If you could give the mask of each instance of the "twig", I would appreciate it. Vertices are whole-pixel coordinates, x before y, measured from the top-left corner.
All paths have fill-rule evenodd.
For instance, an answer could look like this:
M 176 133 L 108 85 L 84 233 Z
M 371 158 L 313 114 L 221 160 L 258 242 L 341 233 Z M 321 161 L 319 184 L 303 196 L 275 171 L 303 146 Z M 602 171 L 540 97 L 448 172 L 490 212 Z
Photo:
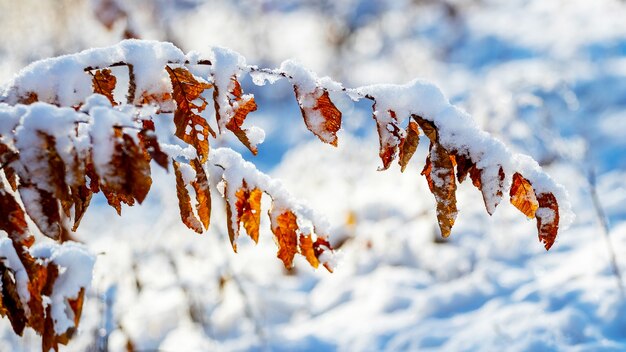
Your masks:
M 626 295 L 624 289 L 623 279 L 617 261 L 617 257 L 610 236 L 610 228 L 609 221 L 599 199 L 596 188 L 596 176 L 594 170 L 590 169 L 588 175 L 588 181 L 589 189 L 596 215 L 601 225 L 605 241 L 609 254 L 609 258 L 612 271 L 619 289 L 622 300 L 626 299 Z

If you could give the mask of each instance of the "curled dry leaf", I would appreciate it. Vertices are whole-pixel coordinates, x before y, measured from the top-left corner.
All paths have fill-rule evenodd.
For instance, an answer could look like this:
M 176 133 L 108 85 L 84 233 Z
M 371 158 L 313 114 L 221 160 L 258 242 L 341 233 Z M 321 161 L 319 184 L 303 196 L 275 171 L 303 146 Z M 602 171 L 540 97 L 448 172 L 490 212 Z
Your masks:
M 196 194 L 196 210 L 204 229 L 208 229 L 210 223 L 211 205 L 211 198 L 210 187 L 207 175 L 201 163 L 197 159 L 193 159 L 190 163 L 191 167 L 196 171 L 196 178 L 191 183 L 192 186 Z
M 233 110 L 234 114 L 226 124 L 226 128 L 233 132 L 238 139 L 255 155 L 256 155 L 258 151 L 256 145 L 252 144 L 248 136 L 249 130 L 241 128 L 248 114 L 256 110 L 257 106 L 253 96 L 251 95 L 244 95 L 239 82 L 237 80 L 234 76 L 231 80 L 231 84 L 233 88 L 229 91 L 229 95 L 228 100 Z M 215 87 L 214 98 L 215 100 L 216 110 L 219 114 L 218 91 L 218 87 Z
M 543 243 L 546 250 L 549 250 L 554 243 L 557 235 L 559 223 L 559 210 L 557 201 L 555 197 L 552 193 L 542 193 L 538 195 L 537 199 L 539 207 L 535 214 L 537 221 L 538 234 L 539 240 Z
M 399 163 L 401 167 L 401 172 L 403 172 L 408 164 L 408 163 L 417 149 L 419 142 L 419 132 L 417 123 L 413 121 L 409 121 L 409 123 L 406 129 L 405 138 L 402 139 L 399 146 L 400 153 L 399 156 Z
M 209 133 L 215 137 L 215 133 L 205 119 L 199 115 L 206 107 L 208 101 L 201 95 L 205 90 L 212 88 L 211 84 L 203 82 L 199 82 L 188 70 L 182 67 L 173 68 L 166 66 L 172 84 L 173 92 L 173 97 L 177 104 L 176 110 L 174 114 L 174 121 L 176 128 L 175 135 L 187 143 L 195 147 L 201 162 L 205 162 L 208 156 L 209 146 L 208 137 Z M 201 106 L 194 103 L 197 98 L 201 101 Z
M 427 159 L 426 166 L 422 173 L 427 179 L 430 191 L 435 197 L 437 205 L 437 216 L 440 229 L 443 237 L 448 237 L 454 224 L 457 213 L 455 191 L 456 193 L 456 186 L 454 170 L 452 159 L 446 150 L 439 143 L 431 143 L 431 148 Z
M 112 105 L 116 105 L 113 94 L 117 81 L 116 77 L 112 73 L 110 69 L 103 69 L 101 70 L 96 70 L 95 74 L 92 73 L 93 78 L 92 81 L 93 92 L 99 94 L 104 95 L 110 101 Z
M 244 179 L 241 186 L 235 191 L 235 205 L 226 195 L 227 224 L 229 233 L 229 237 L 234 250 L 237 249 L 236 241 L 239 236 L 239 232 L 240 224 L 243 223 L 246 232 L 255 243 L 258 242 L 260 219 L 262 191 L 257 188 L 250 189 Z M 226 188 L 225 195 L 229 194 Z M 227 187 L 229 185 L 224 181 Z
M 319 265 L 319 261 L 316 255 L 314 247 L 314 243 L 312 240 L 311 235 L 300 234 L 299 241 L 299 251 L 306 259 L 312 267 L 317 268 Z
M 514 173 L 512 181 L 512 185 L 510 191 L 510 202 L 518 209 L 529 218 L 535 218 L 535 213 L 539 206 L 535 193 L 529 181 L 524 178 L 520 173 Z
M 29 232 L 24 211 L 12 194 L 7 191 L 2 181 L 0 179 L 0 209 L 3 209 L 0 213 L 0 229 L 6 232 L 11 240 L 19 245 L 28 247 L 33 243 L 34 239 Z
M 147 156 L 147 160 L 153 160 L 159 165 L 168 171 L 169 157 L 162 151 L 156 137 L 154 121 L 150 120 L 143 120 L 142 122 L 143 128 L 138 134 L 142 149 Z
M 179 163 L 172 160 L 175 174 L 177 194 L 178 199 L 181 218 L 182 222 L 190 229 L 200 234 L 204 233 L 203 232 L 202 223 L 198 220 L 193 212 L 191 204 L 191 199 L 181 172 Z
M 379 139 L 379 143 L 380 147 L 379 151 L 379 155 L 383 164 L 379 169 L 379 171 L 388 169 L 398 153 L 398 147 L 403 139 L 402 130 L 398 125 L 397 117 L 395 112 L 391 110 L 385 111 L 376 111 L 376 105 L 374 102 L 373 109 L 373 118 L 376 122 Z
M 325 88 L 317 87 L 311 92 L 302 92 L 298 85 L 294 85 L 294 92 L 306 126 L 313 133 L 322 141 L 337 147 L 338 142 L 337 133 L 341 127 L 342 113 L 336 107 L 330 98 L 329 93 Z
M 270 211 L 271 229 L 275 237 L 275 241 L 279 247 L 277 257 L 283 261 L 284 266 L 288 269 L 292 267 L 294 257 L 298 250 L 298 228 L 296 215 L 291 210 L 287 210 L 277 215 Z

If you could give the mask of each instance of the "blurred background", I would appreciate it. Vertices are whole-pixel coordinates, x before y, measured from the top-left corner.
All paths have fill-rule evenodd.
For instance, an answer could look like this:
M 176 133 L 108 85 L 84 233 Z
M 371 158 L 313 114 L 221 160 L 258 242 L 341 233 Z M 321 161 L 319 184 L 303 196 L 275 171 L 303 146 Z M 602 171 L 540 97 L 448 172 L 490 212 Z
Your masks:
M 173 177 L 155 168 L 153 190 L 142 207 L 124 208 L 121 218 L 101 199 L 96 199 L 76 236 L 98 254 L 93 283 L 86 301 L 80 331 L 64 351 L 146 351 L 269 350 L 273 351 L 486 350 L 626 350 L 626 306 L 621 272 L 626 266 L 626 2 L 614 0 L 397 0 L 229 0 L 55 0 L 0 0 L 0 82 L 5 82 L 32 61 L 112 44 L 129 37 L 173 42 L 185 52 L 223 45 L 243 54 L 249 64 L 272 68 L 289 58 L 297 60 L 321 76 L 329 76 L 349 87 L 380 83 L 405 83 L 417 77 L 435 82 L 453 103 L 468 111 L 482 127 L 505 142 L 511 149 L 532 156 L 569 192 L 577 219 L 547 254 L 536 238 L 536 226 L 504 201 L 491 218 L 484 211 L 480 193 L 465 183 L 458 189 L 459 215 L 450 240 L 442 241 L 437 230 L 434 199 L 420 173 L 427 148 L 423 142 L 404 174 L 396 167 L 378 173 L 378 142 L 368 101 L 356 103 L 339 95 L 332 98 L 345 116 L 338 149 L 325 145 L 306 130 L 289 84 L 281 82 L 259 88 L 244 80 L 244 90 L 255 94 L 259 107 L 246 121 L 265 129 L 266 139 L 255 158 L 229 139 L 218 143 L 235 148 L 262 170 L 281 180 L 293 194 L 327 216 L 333 227 L 332 241 L 340 250 L 341 262 L 334 274 L 313 270 L 299 258 L 294 269 L 285 271 L 276 256 L 268 223 L 262 223 L 260 244 L 243 243 L 238 254 L 233 254 L 225 234 L 225 215 L 219 199 L 214 197 L 212 229 L 199 237 L 180 224 Z M 39 349 L 40 338 L 28 331 L 23 339 L 14 335 L 6 318 L 0 321 L 0 351 L 31 351 Z

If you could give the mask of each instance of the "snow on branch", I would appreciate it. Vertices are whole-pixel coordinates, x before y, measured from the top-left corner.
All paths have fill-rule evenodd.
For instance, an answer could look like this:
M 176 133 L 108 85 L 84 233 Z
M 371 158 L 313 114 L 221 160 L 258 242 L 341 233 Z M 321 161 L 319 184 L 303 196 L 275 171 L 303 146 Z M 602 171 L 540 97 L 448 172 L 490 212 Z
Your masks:
M 0 239 L 2 284 L 2 307 L 16 307 L 11 311 L 4 309 L 18 334 L 28 325 L 44 336 L 44 350 L 65 343 L 78 323 L 84 290 L 90 279 L 89 271 L 69 269 L 76 261 L 89 262 L 89 256 L 70 245 L 37 249 L 25 218 L 30 218 L 42 234 L 60 242 L 70 239 L 90 203 L 93 194 L 101 192 L 120 215 L 123 203 L 130 206 L 143 201 L 151 188 L 151 161 L 163 168 L 173 167 L 182 223 L 201 234 L 210 226 L 211 190 L 217 188 L 226 203 L 228 236 L 236 252 L 241 226 L 253 240 L 258 242 L 262 195 L 271 197 L 270 227 L 278 247 L 278 256 L 289 269 L 298 253 L 316 268 L 321 264 L 332 272 L 334 257 L 328 238 L 329 226 L 323 218 L 291 197 L 279 182 L 270 178 L 229 148 L 210 149 L 210 137 L 231 132 L 255 155 L 265 136 L 257 126 L 243 127 L 248 114 L 258 109 L 253 95 L 243 93 L 239 80 L 249 74 L 257 86 L 285 79 L 291 84 L 306 127 L 323 142 L 336 146 L 343 115 L 331 100 L 330 93 L 346 95 L 354 100 L 370 99 L 380 145 L 381 170 L 389 168 L 396 158 L 403 172 L 421 141 L 429 141 L 429 152 L 422 172 L 437 203 L 437 217 L 442 236 L 450 236 L 457 214 L 456 185 L 468 178 L 482 193 L 487 212 L 491 215 L 507 193 L 511 203 L 529 218 L 536 218 L 539 239 L 548 250 L 553 244 L 559 231 L 574 219 L 566 191 L 552 180 L 530 157 L 513 153 L 501 142 L 482 130 L 467 113 L 450 104 L 436 85 L 418 79 L 403 85 L 382 84 L 348 89 L 326 77 L 322 78 L 292 61 L 286 61 L 276 70 L 248 65 L 243 57 L 229 49 L 215 48 L 205 57 L 194 51 L 186 54 L 171 44 L 151 41 L 127 40 L 116 45 L 35 62 L 22 70 L 0 90 L 0 191 L 0 229 L 9 237 Z M 170 116 L 179 144 L 169 144 L 158 140 L 153 119 L 158 115 Z M 214 123 L 205 117 L 210 98 L 215 109 Z M 52 316 L 56 322 L 52 328 L 44 323 Z M 74 314 L 62 307 L 68 303 Z M 62 274 L 57 267 L 67 267 Z M 76 282 L 70 276 L 81 277 Z

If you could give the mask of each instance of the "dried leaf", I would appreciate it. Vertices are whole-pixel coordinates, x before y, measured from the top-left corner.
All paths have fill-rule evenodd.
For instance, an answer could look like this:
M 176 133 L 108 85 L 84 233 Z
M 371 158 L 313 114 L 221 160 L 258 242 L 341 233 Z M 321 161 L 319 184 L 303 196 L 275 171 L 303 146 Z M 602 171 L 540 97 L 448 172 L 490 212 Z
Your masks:
M 23 307 L 18 293 L 17 284 L 14 276 L 11 270 L 5 266 L 3 261 L 0 260 L 0 272 L 2 299 L 0 307 L 0 312 L 8 317 L 14 331 L 17 335 L 22 336 L 27 320 L 25 311 Z
M 93 74 L 92 85 L 94 93 L 104 95 L 110 101 L 112 105 L 116 105 L 113 94 L 116 84 L 117 80 L 115 75 L 113 75 L 110 69 L 101 69 L 103 70 L 98 70 Z
M 548 251 L 554 243 L 557 235 L 559 222 L 559 212 L 557 200 L 552 193 L 540 193 L 537 198 L 539 207 L 535 214 L 537 221 L 538 235 L 539 239 L 544 245 Z
M 510 191 L 510 202 L 512 204 L 529 218 L 535 218 L 535 213 L 539 206 L 538 202 L 531 184 L 520 174 L 516 172 L 513 176 L 512 185 Z
M 319 264 L 319 261 L 315 253 L 314 244 L 310 235 L 305 235 L 301 234 L 299 238 L 299 251 L 306 259 L 313 268 L 318 268 Z
M 59 240 L 68 236 L 68 231 L 62 218 L 59 202 L 52 193 L 38 188 L 31 184 L 26 183 L 22 183 L 18 188 L 19 193 L 24 205 L 26 212 L 42 233 L 46 236 L 55 240 Z
M 179 204 L 180 213 L 182 221 L 188 228 L 200 234 L 204 233 L 203 232 L 202 223 L 197 219 L 193 212 L 191 204 L 191 199 L 180 170 L 179 162 L 173 161 L 174 170 L 175 172 L 177 193 Z
M 270 210 L 271 229 L 275 237 L 275 241 L 279 248 L 277 257 L 283 261 L 285 268 L 290 269 L 293 265 L 293 259 L 298 250 L 297 246 L 298 244 L 298 228 L 296 215 L 292 212 L 287 210 L 277 215 L 273 214 Z
M 399 156 L 399 163 L 401 167 L 401 172 L 404 171 L 408 163 L 417 149 L 419 142 L 419 132 L 417 123 L 413 121 L 409 121 L 409 123 L 406 129 L 406 136 L 401 142 L 399 146 L 400 153 Z
M 417 115 L 412 115 L 412 116 L 419 125 L 419 126 L 427 137 L 429 138 L 431 142 L 438 142 L 438 132 L 436 127 L 433 122 L 427 120 Z
M 454 170 L 454 166 L 449 154 L 440 144 L 433 142 L 431 148 L 426 164 L 425 168 L 421 173 L 426 176 L 431 193 L 435 196 L 437 204 L 437 216 L 441 233 L 444 238 L 449 236 L 457 214 L 455 191 L 456 193 L 456 186 Z
M 333 249 L 329 242 L 324 238 L 318 236 L 316 240 L 313 244 L 313 248 L 315 253 L 315 257 L 319 260 L 322 255 L 327 251 L 333 251 Z M 333 269 L 328 263 L 324 262 L 323 264 L 326 269 L 331 273 L 333 272 Z
M 138 135 L 144 154 L 147 153 L 148 157 L 148 160 L 152 159 L 159 165 L 168 171 L 169 159 L 168 155 L 164 153 L 161 149 L 156 137 L 154 121 L 150 120 L 142 120 L 143 127 L 141 131 L 140 131 Z
M 402 135 L 402 130 L 398 125 L 397 117 L 395 112 L 391 110 L 385 111 L 376 111 L 376 103 L 373 104 L 373 119 L 376 121 L 380 147 L 379 151 L 379 155 L 383 164 L 382 167 L 379 167 L 379 171 L 388 169 L 398 153 L 398 147 L 403 139 Z
M 180 67 L 173 69 L 166 65 L 166 69 L 170 77 L 173 89 L 173 97 L 177 104 L 177 108 L 174 117 L 174 121 L 176 128 L 175 135 L 196 149 L 201 162 L 205 162 L 208 155 L 209 146 L 208 137 L 209 133 L 215 137 L 215 133 L 211 128 L 206 120 L 198 114 L 204 110 L 207 104 L 206 99 L 201 95 L 205 90 L 212 88 L 211 84 L 198 81 L 187 69 Z M 197 99 L 203 102 L 199 106 L 193 102 Z
M 3 182 L 0 179 L 0 210 L 0 229 L 5 231 L 13 242 L 28 247 L 33 243 L 34 239 L 29 232 L 24 211 L 12 194 L 11 194 L 5 190 Z
M 234 250 L 237 251 L 236 241 L 239 236 L 240 223 L 243 223 L 246 233 L 256 242 L 258 242 L 260 218 L 261 199 L 262 191 L 257 188 L 250 189 L 244 179 L 241 186 L 235 192 L 235 204 L 231 203 L 228 196 L 225 197 L 226 201 L 227 215 L 227 222 L 229 233 L 229 237 Z M 225 194 L 228 195 L 228 190 L 226 187 Z
M 330 99 L 329 92 L 325 89 L 317 86 L 313 92 L 301 92 L 298 86 L 294 84 L 294 90 L 306 127 L 312 132 L 322 141 L 337 147 L 338 142 L 337 133 L 341 127 L 342 114 Z M 310 103 L 315 100 L 315 105 Z
M 257 107 L 255 100 L 251 95 L 247 95 L 243 96 L 241 86 L 234 76 L 231 80 L 234 87 L 230 92 L 229 102 L 233 108 L 234 114 L 231 119 L 227 122 L 226 127 L 235 134 L 236 137 L 255 155 L 256 155 L 258 151 L 256 145 L 251 144 L 248 135 L 248 130 L 242 128 L 245 119 L 249 113 L 255 111 Z M 217 102 L 218 89 L 216 86 L 214 96 L 216 106 L 220 105 Z M 219 109 L 215 110 L 219 112 Z
M 190 164 L 196 173 L 196 178 L 191 184 L 196 194 L 196 198 L 197 202 L 196 206 L 196 210 L 204 229 L 208 229 L 210 223 L 211 205 L 211 199 L 210 188 L 207 175 L 202 165 L 197 159 L 192 159 Z

